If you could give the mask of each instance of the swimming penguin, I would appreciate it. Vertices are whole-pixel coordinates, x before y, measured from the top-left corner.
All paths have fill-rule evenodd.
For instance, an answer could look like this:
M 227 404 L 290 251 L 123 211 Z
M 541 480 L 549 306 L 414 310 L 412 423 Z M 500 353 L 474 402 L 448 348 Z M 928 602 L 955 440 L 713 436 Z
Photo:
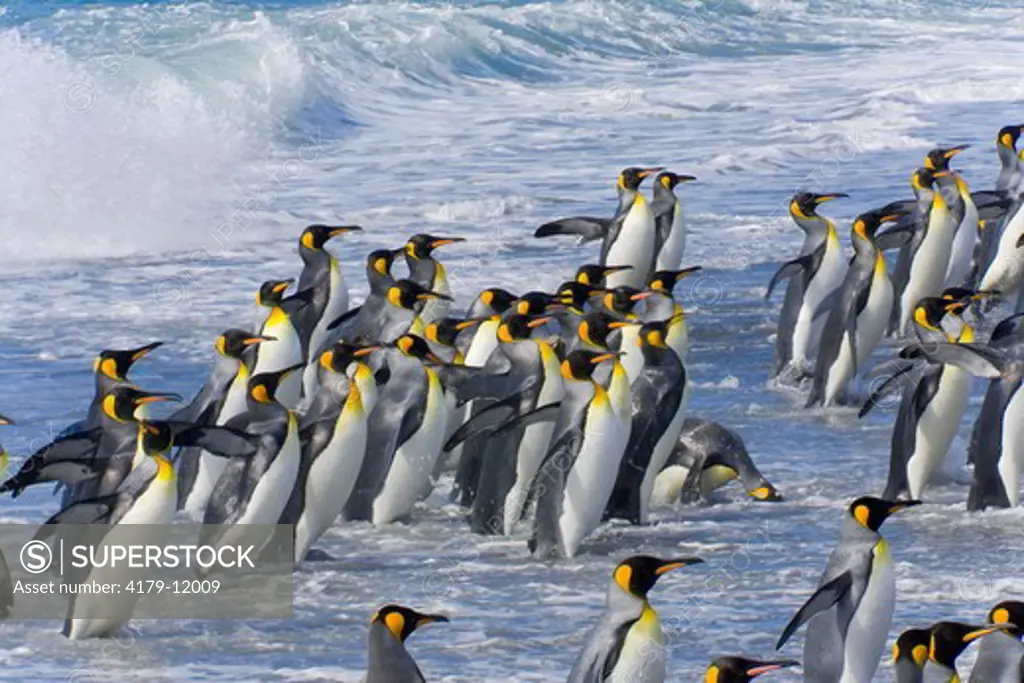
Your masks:
M 919 503 L 919 501 L 889 501 L 872 497 L 860 497 L 849 506 L 838 547 L 833 551 L 818 588 L 793 617 L 780 637 L 775 649 L 780 649 L 800 626 L 809 622 L 804 649 L 803 662 L 805 681 L 843 681 L 847 683 L 870 683 L 881 659 L 891 624 L 895 599 L 895 578 L 889 545 L 878 531 L 883 522 L 894 513 Z
M 452 295 L 445 268 L 440 262 L 432 257 L 433 251 L 442 246 L 464 242 L 464 238 L 456 237 L 438 237 L 427 234 L 416 234 L 409 239 L 404 248 L 406 262 L 410 272 L 410 279 L 426 289 L 448 297 Z M 428 301 L 420 315 L 424 322 L 428 323 L 448 315 L 451 299 L 438 298 Z
M 900 207 L 888 207 L 862 214 L 854 220 L 852 233 L 855 255 L 838 293 L 838 299 L 828 315 L 818 351 L 812 388 L 807 403 L 807 408 L 820 403 L 828 406 L 838 402 L 844 398 L 849 385 L 882 338 L 889 318 L 894 299 L 892 286 L 883 254 L 875 245 L 875 236 L 882 223 L 893 221 L 905 215 Z
M 446 623 L 450 620 L 445 616 L 437 614 L 424 614 L 403 606 L 391 604 L 381 608 L 372 619 L 369 631 L 369 641 L 368 668 L 364 683 L 423 683 L 425 679 L 422 673 L 404 645 L 406 639 L 419 627 L 432 623 Z
M 645 323 L 639 332 L 639 339 L 643 356 L 643 369 L 630 388 L 632 400 L 632 421 L 629 439 L 606 513 L 607 517 L 627 519 L 634 524 L 647 524 L 655 480 L 665 464 L 682 430 L 689 397 L 687 373 L 682 361 L 674 351 L 667 346 L 666 339 L 673 324 L 681 324 L 677 318 L 666 321 Z
M 533 533 L 529 544 L 531 551 L 539 557 L 553 556 L 574 557 L 583 539 L 599 525 L 615 483 L 616 476 L 628 442 L 631 423 L 628 379 L 615 354 L 577 349 L 568 354 L 561 366 L 566 392 L 561 404 L 548 453 L 533 485 L 538 494 Z M 615 361 L 608 389 L 592 380 L 597 365 L 608 360 Z
M 108 494 L 116 489 L 130 469 L 138 438 L 138 422 L 135 414 L 141 406 L 154 402 L 180 400 L 176 394 L 146 392 L 131 386 L 117 386 L 101 401 L 100 425 L 88 431 L 72 433 L 58 438 L 35 452 L 24 461 L 16 474 L 0 485 L 0 493 L 11 492 L 12 497 L 18 497 L 27 487 L 35 484 L 58 481 L 70 485 L 88 483 L 87 487 L 80 487 L 81 495 L 87 498 L 100 494 Z
M 968 683 L 1020 683 L 1024 674 L 1024 644 L 1020 641 L 1024 633 L 1024 603 L 1017 601 L 1003 601 L 994 606 L 989 612 L 987 622 L 991 624 L 1000 625 L 1002 629 L 982 638 L 978 648 L 978 655 Z
M 756 500 L 770 502 L 783 500 L 783 496 L 760 472 L 752 460 L 740 435 L 716 422 L 698 418 L 685 418 L 679 438 L 655 481 L 651 499 L 653 505 L 669 505 L 677 502 L 692 503 L 707 498 L 714 491 L 734 480 L 739 480 L 747 495 Z
M 960 679 L 956 667 L 956 661 L 972 642 L 1000 630 L 1001 626 L 978 626 L 948 621 L 944 621 L 931 625 L 930 632 L 929 657 L 923 668 L 922 679 L 924 683 L 959 683 Z
M 655 261 L 653 271 L 678 269 L 685 251 L 686 235 L 683 206 L 682 202 L 674 192 L 675 187 L 680 183 L 697 180 L 695 176 L 678 174 L 667 171 L 658 174 L 653 181 L 653 194 L 651 207 L 654 214 L 657 237 L 655 249 Z
M 923 683 L 923 671 L 928 659 L 931 635 L 929 630 L 912 628 L 904 631 L 899 635 L 893 649 L 893 665 L 895 672 L 896 683 Z
M 848 269 L 847 260 L 835 224 L 832 220 L 817 213 L 817 207 L 824 203 L 849 196 L 843 193 L 820 194 L 802 192 L 795 195 L 789 205 L 790 216 L 805 235 L 799 257 L 782 265 L 773 276 L 764 295 L 769 298 L 776 285 L 783 279 L 789 279 L 777 329 L 776 354 L 771 376 L 776 376 L 789 367 L 802 374 L 804 367 L 813 361 L 817 351 L 829 302 L 842 284 Z
M 219 336 L 214 345 L 217 355 L 217 362 L 207 382 L 190 404 L 172 415 L 172 420 L 208 425 L 221 426 L 247 409 L 248 382 L 250 377 L 246 356 L 250 354 L 253 347 L 271 339 L 239 329 L 229 329 Z M 177 457 L 178 505 L 193 519 L 201 519 L 210 495 L 227 461 L 195 447 L 182 448 Z
M 363 228 L 353 225 L 334 226 L 315 224 L 307 227 L 300 236 L 298 251 L 304 265 L 297 284 L 297 291 L 312 290 L 311 302 L 296 313 L 296 324 L 306 344 L 305 356 L 315 358 L 327 339 L 329 324 L 348 310 L 349 302 L 348 289 L 338 259 L 325 248 L 327 242 L 334 237 L 351 232 L 361 232 Z M 303 374 L 303 396 L 312 396 L 316 389 L 317 368 L 315 363 L 310 363 Z
M 339 342 L 319 356 L 319 364 L 324 372 L 319 393 L 299 424 L 302 456 L 295 487 L 278 523 L 294 525 L 294 559 L 296 564 L 302 562 L 311 548 L 339 516 L 354 486 L 365 457 L 369 427 L 368 418 L 377 401 L 377 387 L 373 372 L 363 360 L 380 346 L 356 347 Z
M 645 300 L 645 307 L 642 319 L 646 322 L 678 318 L 678 323 L 673 325 L 666 340 L 667 345 L 678 355 L 680 359 L 685 360 L 689 345 L 687 317 L 682 305 L 676 301 L 673 295 L 674 287 L 685 278 L 703 270 L 700 265 L 677 270 L 660 270 L 652 274 L 647 283 L 646 291 L 650 294 Z
M 716 658 L 706 671 L 704 679 L 705 683 L 746 683 L 765 673 L 799 665 L 796 660 L 783 660 L 769 661 L 755 660 L 742 657 L 729 656 Z
M 535 237 L 571 234 L 579 235 L 581 242 L 602 239 L 600 264 L 605 265 L 629 265 L 630 269 L 612 273 L 607 276 L 607 286 L 629 285 L 637 288 L 642 287 L 652 269 L 654 262 L 657 233 L 654 214 L 648 201 L 638 189 L 646 177 L 663 170 L 659 167 L 650 168 L 630 167 L 623 170 L 618 176 L 619 206 L 615 216 L 610 219 L 587 217 L 576 217 L 557 220 L 540 226 L 535 233 Z
M 418 336 L 407 334 L 396 339 L 388 361 L 391 375 L 370 415 L 366 458 L 343 513 L 348 520 L 369 520 L 376 526 L 391 523 L 408 515 L 417 501 L 418 494 L 429 479 L 444 442 L 449 412 L 439 371 L 429 364 L 441 364 L 442 360 L 431 352 L 426 342 Z
M 614 571 L 607 590 L 606 607 L 597 624 L 590 632 L 568 678 L 568 683 L 596 683 L 638 681 L 649 683 L 663 683 L 666 673 L 666 650 L 661 626 L 657 613 L 647 600 L 647 595 L 661 577 L 671 571 L 687 566 L 704 563 L 700 558 L 683 558 L 666 560 L 641 555 L 628 558 L 619 564 Z
M 258 304 L 270 310 L 255 336 L 272 339 L 259 344 L 250 358 L 252 375 L 276 373 L 288 368 L 305 364 L 305 351 L 307 344 L 297 325 L 299 312 L 311 303 L 314 293 L 312 289 L 304 290 L 286 298 L 283 293 L 294 283 L 294 279 L 266 281 L 262 284 L 257 295 Z M 302 374 L 285 375 L 284 385 L 276 387 L 277 401 L 287 409 L 292 410 L 298 406 L 301 397 L 302 383 Z
M 277 400 L 277 391 L 287 379 L 304 367 L 299 364 L 272 373 L 256 373 L 248 382 L 247 411 L 229 420 L 225 426 L 249 433 L 259 438 L 259 448 L 252 456 L 231 458 L 219 478 L 205 510 L 200 538 L 200 544 L 221 547 L 237 543 L 241 537 L 256 547 L 256 555 L 271 541 L 271 535 L 265 528 L 251 525 L 276 525 L 295 486 L 301 462 L 300 439 L 297 416 Z

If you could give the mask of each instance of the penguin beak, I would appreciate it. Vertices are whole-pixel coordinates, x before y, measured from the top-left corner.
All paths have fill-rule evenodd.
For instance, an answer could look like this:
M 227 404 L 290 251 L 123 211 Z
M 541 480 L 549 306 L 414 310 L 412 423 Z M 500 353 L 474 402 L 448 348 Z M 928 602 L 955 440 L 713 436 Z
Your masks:
M 698 177 L 691 175 L 681 174 L 677 174 L 676 178 L 678 183 L 685 182 L 689 182 L 696 181 Z
M 746 674 L 752 678 L 768 672 L 790 667 L 799 666 L 800 662 L 793 660 L 783 660 L 771 662 L 762 662 L 746 670 Z
M 247 338 L 242 340 L 242 344 L 246 347 L 259 344 L 266 341 L 277 341 L 276 337 L 264 335 Z
M 650 297 L 654 293 L 651 291 L 643 291 L 635 294 L 630 297 L 630 300 L 635 301 L 639 301 Z
M 0 415 L 0 425 L 15 425 L 15 421 L 1 414 Z
M 622 352 L 608 352 L 610 353 L 601 354 L 596 356 L 592 358 L 591 362 L 596 365 L 609 360 L 616 359 L 623 355 Z
M 335 236 L 349 232 L 361 232 L 364 230 L 359 226 L 352 225 L 354 226 L 339 226 L 331 228 L 328 233 L 329 237 L 335 237 Z
M 655 575 L 659 577 L 667 573 L 683 567 L 704 563 L 703 559 L 695 557 L 691 557 L 689 558 L 679 558 L 666 561 L 654 571 Z
M 432 291 L 427 291 L 416 295 L 416 300 L 429 300 L 438 299 L 448 301 L 453 301 L 452 297 L 447 295 Z
M 625 321 L 613 321 L 608 323 L 608 327 L 612 329 L 619 329 L 628 327 L 635 324 L 631 322 Z
M 703 270 L 703 266 L 694 266 L 679 270 L 676 274 L 675 278 L 677 282 L 692 274 L 699 272 Z
M 944 151 L 944 155 L 946 159 L 950 159 L 962 152 L 970 148 L 969 144 L 955 146 Z
M 889 511 L 889 515 L 891 515 L 901 511 L 907 508 L 917 506 L 922 504 L 922 501 L 918 500 L 909 500 L 905 501 L 900 501 L 890 504 Z
M 444 615 L 436 614 L 422 614 L 417 616 L 416 626 L 417 628 L 424 625 L 434 623 L 449 623 L 450 619 Z
M 648 167 L 638 171 L 637 175 L 641 180 L 646 178 L 649 176 L 664 170 L 664 167 Z
M 950 174 L 950 170 L 943 170 L 941 171 L 937 171 L 933 173 L 933 177 L 935 178 L 939 178 L 947 176 Z
M 968 632 L 962 638 L 963 643 L 970 643 L 977 639 L 998 631 L 1004 631 L 1010 628 L 1014 628 L 1012 624 L 990 624 Z
M 455 329 L 460 332 L 473 327 L 481 323 L 486 319 L 482 318 L 475 318 L 471 319 L 468 319 L 459 323 L 455 324 Z
M 157 341 L 137 349 L 131 352 L 131 356 L 132 362 L 137 361 L 149 353 L 163 345 L 163 342 Z
M 353 352 L 352 355 L 357 357 L 361 357 L 369 355 L 375 351 L 382 349 L 384 347 L 381 345 L 375 345 L 371 346 L 367 346 L 359 349 Z
M 458 243 L 466 241 L 465 238 L 457 237 L 447 237 L 443 238 L 437 238 L 430 242 L 430 248 L 435 249 L 447 245 Z
M 281 281 L 276 284 L 271 288 L 274 293 L 281 293 L 288 289 L 294 282 L 294 278 L 289 278 L 289 279 Z
M 135 401 L 138 404 L 146 404 L 158 402 L 179 402 L 183 399 L 179 394 L 175 393 L 153 392 L 140 395 Z
M 536 318 L 527 322 L 527 327 L 534 329 L 544 324 L 553 320 L 553 318 L 549 316 L 542 317 Z
M 605 277 L 610 274 L 623 271 L 632 269 L 632 265 L 616 265 L 614 266 L 607 266 L 602 269 L 602 273 Z
M 830 193 L 826 194 L 816 195 L 814 199 L 815 204 L 820 204 L 835 200 L 836 199 L 849 197 L 849 195 L 845 193 Z

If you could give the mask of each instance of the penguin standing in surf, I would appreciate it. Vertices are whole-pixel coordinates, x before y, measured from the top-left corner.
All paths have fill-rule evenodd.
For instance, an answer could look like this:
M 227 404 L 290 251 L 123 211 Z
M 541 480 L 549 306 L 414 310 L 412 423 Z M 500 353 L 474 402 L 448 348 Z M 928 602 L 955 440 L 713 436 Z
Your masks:
M 882 223 L 896 220 L 905 214 L 902 208 L 888 206 L 882 209 L 861 214 L 853 223 L 852 238 L 855 250 L 855 255 L 838 293 L 837 301 L 829 313 L 820 343 L 811 392 L 807 402 L 808 407 L 818 404 L 831 405 L 844 400 L 849 385 L 882 338 L 891 312 L 894 297 L 885 259 L 875 243 L 875 236 Z
M 338 259 L 326 249 L 326 243 L 333 238 L 346 233 L 363 231 L 359 226 L 334 226 L 315 224 L 307 227 L 300 236 L 298 251 L 304 265 L 297 284 L 297 291 L 312 290 L 310 303 L 296 313 L 296 326 L 301 332 L 305 344 L 304 357 L 316 359 L 328 336 L 328 325 L 338 317 L 349 310 L 349 292 Z M 315 363 L 310 363 L 303 375 L 303 396 L 310 397 L 315 394 L 318 371 Z
M 803 663 L 805 680 L 819 682 L 870 683 L 881 660 L 893 616 L 896 589 L 893 562 L 888 542 L 877 532 L 884 521 L 894 513 L 919 503 L 919 501 L 892 501 L 862 496 L 849 506 L 844 522 L 839 544 L 830 557 L 818 588 L 788 623 L 777 643 L 776 650 L 780 649 L 800 626 L 809 622 L 804 649 Z
M 409 239 L 404 248 L 405 258 L 410 274 L 410 279 L 426 289 L 448 297 L 452 295 L 445 268 L 440 261 L 433 258 L 433 251 L 443 246 L 463 242 L 465 238 L 453 237 L 438 237 L 427 234 L 416 234 Z M 450 298 L 436 298 L 427 302 L 420 314 L 422 321 L 428 323 L 447 316 L 450 308 Z
M 371 252 L 366 259 L 365 272 L 369 288 L 366 298 L 360 306 L 353 308 L 338 316 L 327 324 L 328 335 L 320 348 L 312 351 L 321 351 L 336 341 L 374 340 L 379 333 L 378 323 L 387 305 L 386 297 L 389 290 L 396 282 L 391 272 L 395 259 L 404 250 L 379 249 Z
M 984 637 L 979 644 L 977 658 L 968 683 L 1020 683 L 1024 674 L 1024 644 L 1021 640 L 1024 635 L 1024 602 L 1008 600 L 997 604 L 988 612 L 987 623 L 1000 626 L 1001 630 Z
M 849 196 L 843 193 L 820 194 L 801 192 L 794 196 L 789 205 L 790 216 L 806 235 L 798 258 L 783 264 L 773 276 L 766 291 L 766 298 L 770 297 L 776 285 L 785 278 L 788 282 L 777 330 L 776 354 L 771 376 L 776 376 L 791 366 L 799 376 L 816 355 L 829 302 L 842 284 L 848 269 L 847 261 L 835 224 L 832 220 L 817 213 L 817 207 L 826 202 Z
M 624 560 L 615 569 L 608 587 L 605 609 L 597 624 L 590 632 L 568 678 L 568 683 L 601 683 L 635 681 L 647 683 L 663 683 L 666 675 L 666 647 L 658 614 L 647 600 L 648 593 L 662 576 L 679 568 L 704 563 L 700 558 L 684 558 L 664 560 L 648 556 L 639 555 Z
M 618 179 L 619 204 L 615 215 L 609 219 L 590 217 L 565 218 L 542 225 L 535 231 L 535 237 L 572 234 L 580 236 L 581 242 L 602 239 L 600 264 L 615 266 L 626 265 L 632 268 L 609 274 L 607 278 L 607 286 L 629 285 L 638 288 L 643 286 L 655 262 L 657 235 L 655 217 L 650 204 L 640 191 L 640 186 L 644 179 L 662 170 L 659 166 L 650 168 L 628 167 L 620 173 Z
M 956 661 L 971 643 L 990 636 L 1006 625 L 989 626 L 985 625 L 973 625 L 949 621 L 943 621 L 930 626 L 929 656 L 922 669 L 922 683 L 959 683 L 961 679 L 957 670 Z M 1017 682 L 1021 673 L 1017 670 Z
M 423 674 L 405 647 L 405 640 L 419 627 L 432 623 L 446 623 L 450 620 L 442 615 L 421 613 L 406 607 L 392 604 L 381 608 L 372 618 L 368 637 L 368 669 L 363 683 L 424 683 Z
M 294 283 L 294 279 L 266 281 L 262 284 L 257 295 L 257 303 L 261 306 L 268 308 L 269 312 L 260 327 L 257 336 L 267 339 L 256 348 L 252 358 L 251 375 L 277 373 L 286 369 L 304 365 L 307 342 L 304 332 L 297 327 L 298 316 L 301 310 L 311 303 L 315 290 L 304 290 L 286 298 L 283 293 Z M 289 410 L 295 409 L 300 402 L 302 387 L 302 375 L 289 373 L 285 377 L 283 385 L 275 387 L 277 401 Z
M 625 371 L 614 354 L 579 349 L 570 352 L 560 367 L 567 391 L 561 403 L 549 450 L 533 486 L 539 491 L 530 550 L 539 557 L 560 556 L 574 558 L 583 539 L 599 525 L 612 492 L 629 437 L 631 418 L 630 392 Z M 611 380 L 607 389 L 594 381 L 593 374 L 599 363 L 613 360 Z
M 678 184 L 696 180 L 696 176 L 676 174 L 667 170 L 658 174 L 653 182 L 652 210 L 654 214 L 657 237 L 655 256 L 654 271 L 679 269 L 685 250 L 686 238 L 686 228 L 684 220 L 684 209 L 681 199 L 673 192 Z

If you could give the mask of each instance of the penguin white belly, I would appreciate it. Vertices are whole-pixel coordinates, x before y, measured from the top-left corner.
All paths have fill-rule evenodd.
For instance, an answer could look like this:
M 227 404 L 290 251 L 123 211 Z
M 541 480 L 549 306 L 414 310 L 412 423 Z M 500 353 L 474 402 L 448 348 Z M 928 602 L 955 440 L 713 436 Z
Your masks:
M 820 315 L 815 323 L 815 316 L 824 300 L 841 286 L 849 267 L 837 236 L 830 230 L 825 253 L 817 271 L 806 289 L 794 326 L 792 341 L 792 362 L 795 367 L 801 368 L 810 362 L 816 353 L 827 314 Z
M 290 415 L 288 433 L 277 455 L 257 483 L 243 513 L 239 519 L 237 524 L 268 525 L 277 524 L 291 494 L 298 474 L 300 459 L 300 447 L 297 423 L 294 415 Z
M 253 373 L 275 372 L 303 362 L 303 351 L 298 334 L 288 316 L 280 308 L 274 308 L 259 331 L 261 335 L 274 337 L 277 341 L 264 341 L 257 347 L 257 358 Z M 276 392 L 276 397 L 280 403 L 291 410 L 297 406 L 300 398 L 302 386 L 302 373 L 293 373 L 282 381 Z
M 606 265 L 631 265 L 631 269 L 610 274 L 606 280 L 606 285 L 609 289 L 623 285 L 631 286 L 639 289 L 643 288 L 654 260 L 655 236 L 655 225 L 653 215 L 646 200 L 639 192 L 621 226 L 617 237 L 610 247 L 606 259 Z
M 428 368 L 427 373 L 428 388 L 422 422 L 418 430 L 403 444 L 396 451 L 380 492 L 374 500 L 372 519 L 374 526 L 393 522 L 405 516 L 411 511 L 424 484 L 429 478 L 444 442 L 448 416 L 443 389 L 436 372 Z
M 666 654 L 663 635 L 657 615 L 649 605 L 645 606 L 640 618 L 636 621 L 626 634 L 618 661 L 608 677 L 604 680 L 608 683 L 663 683 L 666 675 Z
M 600 524 L 604 511 L 613 489 L 629 435 L 629 424 L 622 421 L 606 397 L 598 396 L 589 406 L 582 443 L 575 461 L 567 475 L 562 501 L 562 509 L 559 519 L 559 526 L 566 556 L 574 557 L 582 540 Z
M 931 220 L 925 237 L 912 259 L 908 282 L 901 298 L 901 334 L 905 336 L 910 333 L 913 322 L 913 313 L 917 304 L 922 298 L 940 295 L 951 253 L 953 233 L 956 227 L 951 225 L 951 218 L 946 214 L 945 219 Z
M 661 471 L 655 478 L 652 493 L 650 499 L 650 507 L 670 505 L 679 501 L 681 494 L 690 469 L 679 465 L 672 465 Z
M 679 268 L 685 251 L 686 235 L 684 220 L 684 210 L 681 202 L 676 200 L 673 212 L 673 219 L 668 238 L 657 255 L 656 270 L 675 270 Z
M 498 345 L 496 333 L 501 321 L 487 320 L 479 325 L 477 330 L 466 353 L 464 364 L 471 367 L 483 367 Z
M 331 256 L 330 267 L 330 281 L 329 298 L 322 314 L 310 335 L 308 354 L 314 360 L 328 336 L 328 325 L 348 310 L 348 289 L 339 264 L 335 258 Z M 304 396 L 310 399 L 317 391 L 319 367 L 316 362 L 311 362 L 304 370 L 302 382 Z
M 345 406 L 336 422 L 333 437 L 311 466 L 305 484 L 303 509 L 295 528 L 295 558 L 297 562 L 305 558 L 306 553 L 339 516 L 351 493 L 365 457 L 368 429 L 367 414 L 358 401 Z
M 426 303 L 420 316 L 426 324 L 447 316 L 450 310 L 451 302 L 443 299 L 430 299 Z M 435 292 L 449 296 L 451 296 L 451 290 L 447 278 L 445 269 L 441 263 L 437 261 L 435 276 L 431 288 Z
M 894 300 L 893 288 L 881 256 L 879 255 L 868 300 L 864 310 L 859 315 L 857 321 L 857 366 L 858 370 L 864 367 L 866 362 L 883 337 L 890 317 Z
M 685 361 L 689 346 L 688 325 L 681 305 L 675 304 L 673 316 L 683 315 L 681 322 L 671 326 L 665 340 L 666 345 L 673 350 L 681 361 Z
M 620 349 L 625 354 L 619 359 L 626 371 L 630 384 L 638 378 L 643 369 L 644 364 L 644 360 L 642 352 L 638 342 L 641 326 L 638 324 L 621 328 L 621 340 Z
M 1024 391 L 1018 389 L 1004 411 L 1003 419 L 1002 448 L 998 466 L 1000 477 L 1006 491 L 1010 505 L 1015 508 L 1020 503 L 1020 491 L 1019 484 L 1024 458 Z
M 848 335 L 844 334 L 841 341 L 839 353 L 829 369 L 825 389 L 824 406 L 832 405 L 838 402 L 854 374 L 853 357 Z
M 640 524 L 646 523 L 648 519 L 655 483 L 679 438 L 686 415 L 689 399 L 689 380 L 684 390 L 683 396 L 675 416 L 654 447 L 649 464 L 645 471 L 641 484 L 640 499 Z
M 228 462 L 227 458 L 215 456 L 204 450 L 200 453 L 197 470 L 193 486 L 184 503 L 183 508 L 188 515 L 197 521 L 202 521 L 211 493 Z M 215 425 L 222 426 L 230 419 L 244 412 L 247 408 L 247 385 L 249 373 L 243 364 L 231 385 Z
M 892 559 L 888 543 L 881 538 L 874 548 L 872 569 L 868 585 L 850 621 L 844 645 L 844 664 L 843 673 L 839 683 L 870 683 L 874 675 L 884 651 L 892 619 L 895 601 L 895 579 Z
M 516 472 L 516 480 L 506 497 L 503 508 L 504 526 L 504 535 L 512 535 L 515 526 L 521 518 L 531 484 L 548 450 L 555 425 L 551 422 L 528 425 L 525 429 L 517 451 Z M 562 400 L 565 395 L 565 388 L 560 373 L 558 358 L 549 346 L 538 344 L 544 367 L 544 382 L 538 395 L 536 406 L 539 408 Z
M 978 212 L 973 202 L 968 196 L 965 200 L 964 217 L 957 229 L 952 246 L 951 254 L 944 282 L 944 288 L 959 286 L 964 283 L 970 272 L 974 248 L 977 238 Z
M 957 433 L 970 397 L 971 377 L 967 372 L 956 367 L 947 365 L 943 369 L 939 388 L 918 419 L 915 437 L 915 449 L 907 461 L 908 488 L 912 499 L 920 499 L 935 473 L 944 461 L 950 446 Z
M 1007 223 L 1000 239 L 996 255 L 986 271 L 981 284 L 981 290 L 996 290 L 1004 292 L 1012 292 L 1020 282 L 1024 265 L 1024 251 L 1016 246 L 1017 242 L 1024 233 L 1024 204 Z

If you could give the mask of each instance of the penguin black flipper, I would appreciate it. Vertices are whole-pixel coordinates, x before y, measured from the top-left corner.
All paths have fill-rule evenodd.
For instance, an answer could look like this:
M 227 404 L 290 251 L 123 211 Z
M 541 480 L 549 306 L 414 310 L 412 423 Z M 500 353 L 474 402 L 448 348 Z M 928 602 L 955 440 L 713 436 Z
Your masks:
M 47 519 L 34 536 L 32 540 L 44 540 L 56 532 L 54 525 L 67 524 L 104 524 L 108 522 L 121 499 L 121 492 L 73 503 Z
M 853 574 L 848 570 L 822 586 L 809 598 L 788 623 L 776 644 L 775 651 L 780 650 L 794 633 L 805 623 L 816 615 L 829 609 L 837 604 L 843 597 L 849 593 L 853 585 Z
M 87 467 L 92 460 L 103 433 L 102 429 L 97 427 L 86 432 L 78 432 L 59 438 L 37 451 L 24 461 L 16 474 L 0 485 L 0 493 L 11 492 L 14 497 L 20 494 L 25 488 L 36 483 L 51 481 L 63 481 L 67 483 L 76 483 L 90 477 L 75 478 L 69 468 L 53 467 L 55 463 L 81 464 Z
M 978 212 L 980 220 L 997 222 L 1003 218 L 1014 204 L 1014 198 L 1004 191 L 978 191 L 971 193 L 971 198 Z
M 458 427 L 443 446 L 443 452 L 449 452 L 468 439 L 492 433 L 510 421 L 517 414 L 523 398 L 522 392 L 517 392 L 484 408 Z
M 328 324 L 327 330 L 332 331 L 346 323 L 357 315 L 358 315 L 362 308 L 362 306 L 357 306 L 340 315 Z
M 783 280 L 791 278 L 804 273 L 813 268 L 816 252 L 811 252 L 800 257 L 784 263 L 775 273 L 768 284 L 764 297 L 766 299 L 770 298 L 776 286 Z M 824 254 L 824 248 L 815 251 L 820 251 Z
M 881 405 L 883 400 L 891 394 L 908 390 L 916 383 L 917 379 L 913 373 L 919 366 L 914 363 L 906 363 L 897 367 L 896 371 L 885 379 L 870 395 L 858 413 L 858 418 L 863 418 L 877 405 Z
M 509 373 L 493 373 L 484 368 L 461 365 L 447 365 L 437 368 L 443 384 L 447 390 L 454 392 L 457 398 L 456 406 L 461 406 L 475 399 L 482 398 L 498 399 L 503 397 L 507 391 Z
M 259 437 L 232 427 L 222 426 L 191 425 L 187 423 L 173 423 L 172 429 L 176 431 L 175 438 L 176 443 L 190 447 L 197 447 L 213 455 L 223 457 L 251 457 L 257 452 L 259 444 Z
M 1000 379 L 1008 361 L 999 352 L 985 346 L 977 345 L 973 343 L 939 343 L 931 345 L 914 345 L 908 348 L 920 349 L 920 353 L 936 364 L 949 364 L 954 365 L 978 377 L 990 379 Z
M 543 224 L 534 232 L 534 237 L 541 238 L 556 235 L 578 235 L 584 241 L 590 241 L 602 239 L 608 234 L 614 219 L 581 216 L 561 219 Z
M 904 217 L 891 228 L 877 235 L 875 241 L 876 246 L 879 251 L 887 251 L 902 248 L 910 244 L 914 237 L 916 228 L 914 223 L 912 217 Z
M 969 511 L 983 510 L 990 505 L 1001 507 L 1009 507 L 1009 499 L 999 471 L 999 460 L 1010 455 L 1002 453 L 1004 417 L 1008 405 L 1023 386 L 1019 378 L 1015 380 L 1000 380 L 991 382 L 984 398 L 974 431 L 977 440 L 972 442 L 974 468 L 972 484 L 968 496 L 967 507 Z

